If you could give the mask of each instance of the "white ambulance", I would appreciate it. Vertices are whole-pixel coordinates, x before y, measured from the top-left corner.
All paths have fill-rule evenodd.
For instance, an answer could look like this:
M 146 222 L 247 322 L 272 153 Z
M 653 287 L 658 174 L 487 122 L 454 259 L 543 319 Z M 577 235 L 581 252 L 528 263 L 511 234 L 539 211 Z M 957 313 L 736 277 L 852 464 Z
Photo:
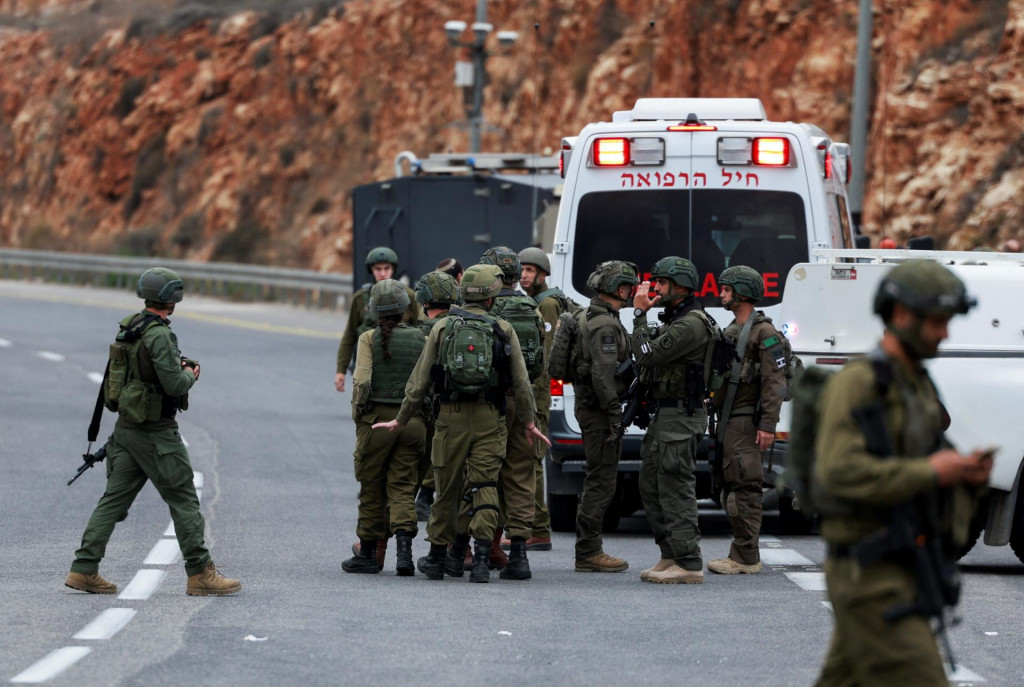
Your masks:
M 590 123 L 576 136 L 562 140 L 561 165 L 565 179 L 554 238 L 552 264 L 554 283 L 580 304 L 590 301 L 585 280 L 599 262 L 615 259 L 635 262 L 646 275 L 657 260 L 671 254 L 691 259 L 701 275 L 700 300 L 723 326 L 731 318 L 719 307 L 717 277 L 726 266 L 744 264 L 762 272 L 767 290 L 760 306 L 772 317 L 785 296 L 786 276 L 793 264 L 807 261 L 811 248 L 854 247 L 855 238 L 846 196 L 850 149 L 812 124 L 768 121 L 761 100 L 747 98 L 639 99 L 632 110 L 614 113 L 611 122 Z M 554 381 L 551 435 L 554 445 L 546 462 L 548 499 L 554 529 L 572 530 L 583 476 L 582 439 L 572 409 L 572 388 Z M 611 507 L 606 527 L 613 530 L 619 515 L 628 515 L 640 507 L 637 485 L 640 433 L 634 427 L 626 437 L 616 503 Z M 698 475 L 698 496 L 712 495 L 703 446 Z M 622 319 L 628 328 L 632 318 L 629 309 Z

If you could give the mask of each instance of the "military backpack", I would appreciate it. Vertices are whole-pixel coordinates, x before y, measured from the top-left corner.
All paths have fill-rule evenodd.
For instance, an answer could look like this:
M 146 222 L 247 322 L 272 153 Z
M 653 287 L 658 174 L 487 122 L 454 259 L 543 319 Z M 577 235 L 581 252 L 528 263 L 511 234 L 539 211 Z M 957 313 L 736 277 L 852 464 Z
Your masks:
M 163 392 L 152 385 L 145 384 L 140 377 L 140 357 L 148 355 L 141 340 L 144 333 L 153 326 L 166 326 L 162 318 L 154 314 L 147 314 L 142 317 L 134 316 L 122 322 L 114 343 L 109 347 L 108 368 L 102 387 L 104 407 L 135 423 L 160 419 Z
M 487 316 L 475 314 L 453 307 L 447 317 L 445 332 L 439 352 L 439 360 L 444 372 L 444 395 L 449 402 L 461 399 L 478 400 L 490 389 L 500 384 L 499 367 L 511 355 L 511 347 L 496 320 Z
M 516 333 L 531 383 L 540 376 L 544 369 L 544 324 L 537 312 L 537 303 L 530 297 L 523 295 L 497 297 L 491 312 L 498 317 L 508 322 Z
M 548 371 L 551 378 L 558 379 L 571 384 L 575 383 L 583 377 L 580 370 L 583 359 L 581 332 L 586 325 L 586 311 L 581 309 L 575 312 L 567 311 L 561 313 L 557 322 L 552 342 L 548 364 Z

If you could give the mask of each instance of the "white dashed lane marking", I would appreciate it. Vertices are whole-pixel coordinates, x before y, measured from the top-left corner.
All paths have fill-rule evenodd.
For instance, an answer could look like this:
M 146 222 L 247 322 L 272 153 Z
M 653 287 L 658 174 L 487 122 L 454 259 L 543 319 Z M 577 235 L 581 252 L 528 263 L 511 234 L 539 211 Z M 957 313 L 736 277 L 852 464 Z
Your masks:
M 60 648 L 48 654 L 27 669 L 10 680 L 13 683 L 38 683 L 45 682 L 55 677 L 89 654 L 91 650 L 89 647 L 81 647 L 76 646 Z
M 65 356 L 61 354 L 53 352 L 45 351 L 38 351 L 37 354 L 38 357 L 55 362 L 60 362 L 65 360 Z
M 8 340 L 0 338 L 0 347 L 10 347 L 12 346 L 12 342 Z
M 126 626 L 129 621 L 136 615 L 137 611 L 131 608 L 112 608 L 104 611 L 94 620 L 72 637 L 78 640 L 104 640 L 109 639 Z
M 176 539 L 160 539 L 152 549 L 144 561 L 144 565 L 172 565 L 178 561 L 180 554 L 180 548 Z
M 125 589 L 119 594 L 118 598 L 125 600 L 146 600 L 153 594 L 160 585 L 167 574 L 167 570 L 147 569 L 141 569 Z
M 826 588 L 824 573 L 816 572 L 785 572 L 786 577 L 795 583 L 803 589 L 809 591 L 824 591 Z
M 815 566 L 815 563 L 793 549 L 775 548 L 761 548 L 760 553 L 762 564 L 772 566 Z

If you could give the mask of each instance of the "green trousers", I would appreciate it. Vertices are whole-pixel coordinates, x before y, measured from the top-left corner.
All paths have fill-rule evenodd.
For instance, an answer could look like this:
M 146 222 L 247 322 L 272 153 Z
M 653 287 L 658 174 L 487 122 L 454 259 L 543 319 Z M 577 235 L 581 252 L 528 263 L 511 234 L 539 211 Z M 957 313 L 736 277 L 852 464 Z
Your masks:
M 527 440 L 525 433 L 526 423 L 519 421 L 516 415 L 516 405 L 514 399 L 509 396 L 506 415 L 507 435 L 506 451 L 499 474 L 501 519 L 510 537 L 529 538 L 533 532 L 535 504 L 537 449 L 533 442 Z
M 546 503 L 545 474 L 544 458 L 547 452 L 547 447 L 541 443 L 538 449 L 538 458 L 535 464 L 535 487 L 534 516 L 532 536 L 547 539 L 551 537 L 550 516 Z M 549 419 L 546 414 L 537 413 L 537 426 L 544 434 L 548 435 Z
M 607 411 L 576 405 L 575 414 L 583 435 L 585 459 L 585 476 L 576 521 L 576 533 L 575 556 L 578 561 L 600 554 L 603 549 L 603 522 L 605 514 L 615 495 L 619 460 L 621 455 L 621 438 L 611 442 L 606 441 L 611 431 Z
M 147 431 L 117 427 L 108 440 L 106 461 L 107 481 L 105 491 L 93 512 L 82 538 L 70 571 L 88 575 L 97 573 L 109 539 L 117 523 L 125 519 L 134 500 L 147 481 L 151 481 L 169 509 L 187 574 L 191 576 L 202 572 L 210 563 L 210 553 L 204 545 L 205 521 L 199 510 L 199 501 L 193 482 L 194 476 L 187 451 L 176 427 L 155 431 Z
M 642 442 L 639 487 L 644 509 L 663 559 L 672 559 L 682 568 L 693 571 L 703 570 L 697 510 L 695 468 L 697 448 L 707 426 L 707 417 L 702 413 L 689 417 L 678 408 L 659 408 Z
M 726 425 L 723 442 L 722 472 L 724 492 L 723 503 L 733 531 L 733 540 L 730 547 L 729 558 L 741 564 L 751 565 L 759 562 L 759 533 L 762 521 L 762 489 L 763 479 L 762 454 L 756 443 L 757 429 L 750 415 L 731 417 Z
M 427 526 L 427 540 L 434 544 L 451 544 L 457 533 L 464 534 L 469 533 L 475 539 L 492 539 L 497 528 L 499 516 L 497 483 L 506 445 L 507 430 L 504 419 L 494 405 L 483 402 L 462 402 L 442 405 L 435 423 L 435 433 L 432 448 L 432 457 L 435 480 L 435 499 Z M 465 496 L 468 508 L 460 511 Z
M 397 417 L 400 406 L 377 404 L 371 412 L 363 414 L 356 423 L 356 446 L 354 454 L 355 477 L 360 482 L 358 517 L 356 532 L 360 539 L 374 540 L 387 539 L 392 532 L 405 531 L 414 535 L 418 532 L 415 508 L 415 491 L 419 476 L 419 463 L 424 450 L 426 430 L 421 419 L 414 416 L 400 431 L 372 430 L 372 423 L 387 422 Z
M 917 584 L 912 572 L 896 563 L 880 562 L 862 569 L 853 558 L 835 559 L 829 556 L 824 565 L 827 586 L 835 618 L 834 631 L 829 649 L 817 683 L 818 687 L 930 687 L 949 684 L 944 672 L 936 641 L 927 620 L 922 615 L 911 615 L 890 624 L 883 616 L 884 612 L 895 605 L 911 602 L 917 596 Z

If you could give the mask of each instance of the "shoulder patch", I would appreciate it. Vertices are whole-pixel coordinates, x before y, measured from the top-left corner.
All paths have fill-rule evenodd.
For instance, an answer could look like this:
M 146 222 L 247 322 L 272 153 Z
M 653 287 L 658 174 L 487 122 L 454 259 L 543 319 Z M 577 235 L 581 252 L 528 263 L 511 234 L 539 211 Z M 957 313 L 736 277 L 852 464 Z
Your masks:
M 765 348 L 769 348 L 778 344 L 779 342 L 779 337 L 776 335 L 772 335 L 772 336 L 765 338 L 762 342 Z

